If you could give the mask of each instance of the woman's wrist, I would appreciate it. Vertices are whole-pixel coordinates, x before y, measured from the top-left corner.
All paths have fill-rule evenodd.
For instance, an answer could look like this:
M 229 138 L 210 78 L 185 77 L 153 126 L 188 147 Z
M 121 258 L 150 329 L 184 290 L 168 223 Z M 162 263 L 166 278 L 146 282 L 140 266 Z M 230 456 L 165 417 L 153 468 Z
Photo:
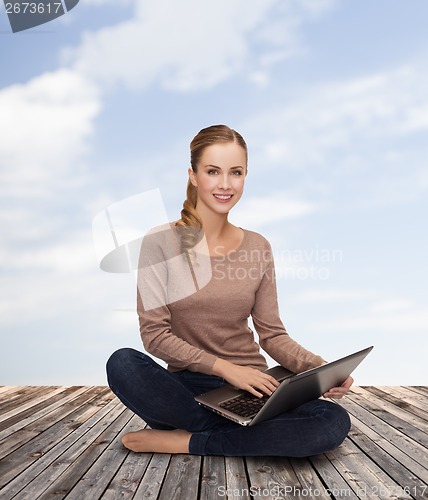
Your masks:
M 212 367 L 212 374 L 218 376 L 222 378 L 226 378 L 224 376 L 227 371 L 228 367 L 230 368 L 231 363 L 230 362 L 220 358 L 217 358 Z

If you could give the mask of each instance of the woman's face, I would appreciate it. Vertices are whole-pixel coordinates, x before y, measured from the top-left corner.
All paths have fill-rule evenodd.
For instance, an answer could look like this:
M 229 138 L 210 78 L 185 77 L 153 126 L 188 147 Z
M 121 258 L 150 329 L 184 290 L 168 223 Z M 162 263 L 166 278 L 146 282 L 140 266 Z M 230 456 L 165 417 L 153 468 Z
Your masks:
M 238 144 L 234 142 L 228 142 L 211 145 L 204 149 L 197 167 L 196 173 L 189 169 L 189 174 L 192 184 L 197 187 L 198 198 L 197 199 L 197 211 L 206 208 L 217 213 L 228 213 L 233 206 L 238 202 L 242 195 L 247 167 L 246 151 Z

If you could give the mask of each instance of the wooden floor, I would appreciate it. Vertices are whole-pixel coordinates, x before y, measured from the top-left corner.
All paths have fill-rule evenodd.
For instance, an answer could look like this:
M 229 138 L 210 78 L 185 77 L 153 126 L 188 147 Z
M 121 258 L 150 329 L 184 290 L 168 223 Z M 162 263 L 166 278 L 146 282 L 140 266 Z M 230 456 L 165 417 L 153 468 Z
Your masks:
M 123 406 L 106 387 L 6 387 L 0 387 L 0 499 L 120 499 L 215 499 L 334 498 L 428 499 L 428 387 L 356 387 L 341 403 L 351 414 L 353 425 L 349 436 L 339 448 L 325 454 L 302 459 L 276 458 L 245 458 L 203 457 L 191 455 L 139 454 L 128 452 L 120 443 L 122 433 L 140 428 L 145 424 Z

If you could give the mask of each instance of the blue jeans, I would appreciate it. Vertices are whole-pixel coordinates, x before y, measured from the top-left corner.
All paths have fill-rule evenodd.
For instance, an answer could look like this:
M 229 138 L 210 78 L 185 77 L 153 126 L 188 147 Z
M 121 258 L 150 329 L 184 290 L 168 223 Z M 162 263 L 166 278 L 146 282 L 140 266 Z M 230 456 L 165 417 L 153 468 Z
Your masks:
M 151 428 L 168 430 L 177 429 L 184 429 L 192 434 L 189 445 L 189 453 L 198 455 L 247 456 L 276 456 L 303 457 L 322 453 L 335 448 L 343 442 L 350 429 L 350 419 L 348 413 L 338 404 L 318 399 L 304 404 L 293 410 L 281 414 L 273 418 L 251 426 L 242 426 L 226 419 L 204 408 L 194 400 L 194 396 L 223 385 L 225 381 L 220 377 L 185 370 L 177 372 L 171 372 L 160 366 L 149 356 L 131 348 L 123 348 L 113 353 L 107 363 L 107 375 L 110 388 L 125 405 L 144 420 Z

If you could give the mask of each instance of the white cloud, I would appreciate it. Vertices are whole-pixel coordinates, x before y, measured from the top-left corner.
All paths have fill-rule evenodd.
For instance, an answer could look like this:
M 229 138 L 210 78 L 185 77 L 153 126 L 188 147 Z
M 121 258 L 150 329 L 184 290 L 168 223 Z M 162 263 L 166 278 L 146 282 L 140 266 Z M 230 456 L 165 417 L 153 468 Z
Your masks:
M 256 71 L 254 72 L 249 74 L 249 78 L 248 76 L 249 81 L 259 87 L 263 88 L 268 86 L 270 78 L 269 75 L 270 74 L 266 71 Z
M 370 307 L 370 311 L 375 314 L 391 314 L 398 313 L 400 314 L 414 311 L 414 305 L 409 299 L 401 298 L 396 298 L 394 299 L 384 300 L 376 302 Z
M 286 192 L 274 192 L 267 196 L 254 196 L 243 199 L 234 209 L 233 214 L 233 218 L 240 222 L 238 223 L 246 227 L 255 227 L 273 223 L 281 220 L 298 218 L 312 213 L 319 208 L 315 203 L 302 200 L 294 199 Z
M 2 197 L 0 220 L 3 235 L 0 258 L 7 271 L 2 277 L 0 304 L 3 325 L 14 326 L 43 319 L 64 317 L 72 307 L 85 307 L 90 301 L 81 292 L 91 286 L 91 270 L 97 269 L 90 231 L 75 229 L 76 201 L 73 197 L 74 189 L 87 180 L 82 159 L 94 130 L 94 123 L 101 106 L 98 90 L 81 75 L 69 69 L 60 69 L 33 78 L 26 83 L 12 85 L 0 90 L 0 127 L 2 139 L 0 143 L 0 190 Z M 96 300 L 94 290 L 92 296 Z
M 337 0 L 296 0 L 301 6 L 303 8 L 307 11 L 314 16 L 318 16 L 322 14 L 327 10 L 331 9 L 333 7 L 337 4 Z
M 345 318 L 338 317 L 337 319 L 323 321 L 320 329 L 331 332 L 336 332 L 349 333 L 357 331 L 374 331 L 379 335 L 389 335 L 398 333 L 412 335 L 418 332 L 422 332 L 426 333 L 428 329 L 428 311 L 424 308 L 414 304 L 407 304 L 404 308 L 402 303 L 394 306 L 392 302 L 388 300 L 388 307 L 385 307 L 385 302 L 374 303 L 370 305 L 366 311 L 362 311 L 357 317 L 350 314 Z
M 278 182 L 291 179 L 296 196 L 328 204 L 333 207 L 337 200 L 346 198 L 347 206 L 363 207 L 384 206 L 389 204 L 410 203 L 423 196 L 428 186 L 425 157 L 428 153 L 426 143 L 421 134 L 428 130 L 428 87 L 424 84 L 428 78 L 428 65 L 424 59 L 390 70 L 348 80 L 319 85 L 308 85 L 293 96 L 293 100 L 286 100 L 280 105 L 252 116 L 240 126 L 251 146 L 251 169 L 263 178 L 269 172 L 275 172 Z
M 2 133 L 2 140 L 0 144 L 0 182 L 3 193 L 9 195 L 24 195 L 37 196 L 46 195 L 53 182 L 59 179 L 64 182 L 64 175 L 72 172 L 74 177 L 78 177 L 79 171 L 75 164 L 85 150 L 87 140 L 93 132 L 94 120 L 101 108 L 97 89 L 78 73 L 65 69 L 43 74 L 34 78 L 25 84 L 14 84 L 0 91 L 0 129 Z
M 106 312 L 123 307 L 135 306 L 136 290 L 135 280 L 131 274 L 115 275 L 104 273 L 98 268 L 92 247 L 82 245 L 66 248 L 60 244 L 47 249 L 44 257 L 41 252 L 36 253 L 32 262 L 30 253 L 23 256 L 27 259 L 20 263 L 19 272 L 2 277 L 2 287 L 0 293 L 0 309 L 2 313 L 1 322 L 3 328 L 12 326 L 16 328 L 48 319 L 54 320 L 58 326 L 67 318 L 85 327 L 93 315 L 101 315 Z M 41 332 L 41 339 L 52 334 L 50 326 L 47 332 Z M 87 333 L 80 331 L 75 336 L 84 338 Z M 73 250 L 78 251 L 75 260 L 72 254 Z M 91 266 L 91 255 L 93 261 Z
M 135 3 L 135 15 L 133 19 L 85 35 L 79 48 L 70 48 L 63 52 L 64 61 L 106 86 L 119 83 L 134 89 L 143 89 L 155 82 L 160 82 L 162 87 L 173 90 L 184 91 L 209 88 L 247 69 L 253 74 L 256 84 L 260 84 L 261 71 L 265 73 L 270 65 L 286 57 L 290 57 L 300 50 L 299 29 L 306 18 L 316 16 L 332 7 L 333 1 L 323 1 L 315 8 L 316 3 L 311 1 L 304 2 L 271 0 L 261 2 L 254 0 L 221 0 L 201 3 L 197 0 L 183 0 L 179 2 L 160 0 L 156 2 L 142 1 Z M 266 74 L 261 80 L 266 81 Z
M 183 2 L 142 2 L 136 5 L 135 18 L 112 27 L 105 28 L 95 33 L 87 33 L 84 37 L 81 45 L 73 54 L 75 67 L 81 72 L 94 78 L 102 84 L 123 83 L 134 89 L 143 88 L 159 79 L 164 87 L 185 90 L 192 88 L 207 88 L 225 79 L 235 70 L 241 59 L 245 57 L 246 48 L 239 30 L 232 29 L 235 10 L 229 3 L 227 10 L 229 14 L 220 23 L 226 5 L 220 5 L 213 10 L 213 4 L 203 4 L 187 0 Z
M 314 288 L 307 288 L 307 289 L 292 296 L 293 303 L 298 304 L 335 303 L 349 301 L 365 301 L 376 298 L 379 294 L 371 290 L 347 290 L 327 288 L 318 289 Z
M 62 273 L 81 273 L 90 272 L 97 268 L 97 261 L 93 244 L 91 231 L 84 231 L 61 234 L 59 237 L 59 241 L 47 242 L 41 245 L 26 246 L 24 245 L 12 249 L 4 248 L 0 251 L 0 260 L 8 263 L 8 268 L 26 272 L 29 270 L 33 271 L 41 270 L 45 272 Z M 43 238 L 38 231 L 38 240 L 43 242 Z M 21 229 L 26 228 L 25 221 Z
M 302 25 L 305 21 L 317 19 L 318 18 L 336 5 L 337 0 L 282 0 L 275 3 L 266 22 L 262 22 L 254 34 L 256 40 L 268 42 L 275 46 L 281 47 L 281 51 L 272 51 L 274 61 L 280 54 L 280 60 L 297 55 L 306 50 L 304 43 L 301 38 L 301 29 Z M 271 52 L 261 58 L 266 62 L 270 59 Z
M 428 107 L 428 92 L 425 82 L 428 75 L 428 66 L 424 61 L 417 64 L 402 67 L 386 72 L 357 78 L 353 80 L 317 86 L 307 86 L 293 102 L 289 102 L 250 119 L 244 126 L 252 136 L 254 129 L 258 131 L 259 143 L 264 143 L 263 155 L 272 164 L 280 163 L 290 168 L 299 168 L 326 164 L 331 153 L 354 147 L 358 154 L 358 144 L 354 144 L 355 139 L 370 141 L 371 137 L 377 140 L 385 138 L 401 136 L 428 128 L 428 114 L 424 112 Z
M 382 331 L 386 334 L 393 332 L 399 333 L 406 332 L 414 332 L 418 331 L 426 333 L 428 329 L 428 312 L 422 308 L 408 312 L 399 311 L 382 317 L 378 315 L 365 318 L 356 318 L 350 319 L 351 324 L 348 329 L 354 330 L 361 328 L 374 328 L 378 331 Z
M 85 350 L 91 314 L 124 307 L 131 308 L 135 300 L 132 282 L 116 287 L 118 277 L 98 271 L 94 250 L 87 231 L 70 231 L 64 223 L 61 207 L 32 204 L 26 196 L 47 196 L 55 184 L 76 185 L 82 178 L 79 170 L 101 106 L 100 91 L 111 83 L 142 89 L 155 82 L 169 89 L 182 91 L 209 88 L 239 74 L 267 91 L 272 78 L 271 69 L 276 63 L 306 50 L 299 30 L 305 19 L 318 17 L 335 4 L 327 0 L 204 2 L 186 0 L 182 2 L 149 2 L 137 1 L 135 19 L 85 35 L 79 48 L 68 50 L 71 68 L 44 74 L 23 85 L 15 85 L 0 91 L 2 141 L 0 145 L 0 181 L 3 194 L 26 201 L 0 214 L 4 238 L 13 242 L 2 246 L 0 259 L 11 272 L 2 279 L 1 322 L 16 331 L 29 331 L 28 324 L 48 318 L 56 328 L 71 318 L 82 325 L 73 340 Z M 393 142 L 428 128 L 428 93 L 424 83 L 428 74 L 425 63 L 416 64 L 331 85 L 309 85 L 291 102 L 278 101 L 275 109 L 254 118 L 242 127 L 251 148 L 256 148 L 263 167 L 285 167 L 309 171 L 304 181 L 310 180 L 325 200 L 336 176 L 356 170 L 370 171 L 373 198 L 384 203 L 410 198 L 428 187 L 428 178 L 425 170 L 423 148 L 415 147 L 419 162 L 410 163 L 408 152 Z M 367 304 L 363 314 L 341 312 L 312 329 L 345 338 L 357 338 L 366 331 L 375 330 L 389 343 L 388 333 L 426 332 L 428 318 L 424 309 L 403 299 L 382 299 L 377 292 L 329 290 L 309 290 L 293 297 L 294 304 L 339 303 L 345 307 L 357 300 L 359 308 L 366 298 Z M 298 175 L 292 179 L 293 184 L 280 184 L 283 168 L 276 171 L 275 186 L 291 186 L 296 190 L 242 200 L 232 213 L 243 227 L 255 227 L 282 220 L 302 218 L 328 206 L 300 188 Z M 104 344 L 106 331 L 120 339 L 124 325 L 138 339 L 136 316 L 116 313 L 117 321 L 94 322 L 95 350 Z M 168 192 L 168 200 L 178 196 L 176 184 L 159 176 L 179 176 L 178 171 L 164 170 L 164 165 L 178 164 L 176 150 L 160 152 L 152 170 Z M 95 192 L 92 200 L 80 200 L 90 216 L 116 200 L 104 192 Z M 395 177 L 375 178 L 383 166 L 376 164 L 377 159 L 397 168 Z M 295 261 L 283 261 L 286 270 L 309 270 L 308 264 Z M 113 0 L 88 0 L 93 5 L 110 5 Z M 55 336 L 68 347 L 69 341 L 59 329 Z M 280 247 L 284 234 L 272 229 Z M 251 155 L 251 170 L 260 168 Z M 45 342 L 50 333 L 43 332 L 39 338 Z M 129 166 L 125 160 L 120 170 L 126 170 Z
M 344 318 L 340 316 L 340 308 L 334 320 L 330 319 L 323 321 L 321 326 L 324 331 L 347 331 L 376 329 L 380 332 L 404 330 L 415 330 L 422 331 L 428 328 L 428 312 L 417 303 L 406 297 L 385 297 L 382 291 L 374 289 L 352 289 L 330 288 L 308 288 L 295 294 L 290 298 L 295 306 L 313 304 L 320 304 L 326 306 L 330 304 L 341 307 L 358 302 L 359 315 L 354 317 L 351 313 Z
M 119 5 L 127 5 L 135 2 L 137 0 L 81 0 L 79 7 L 96 6 L 96 7 L 101 6 L 109 5 L 112 4 L 116 6 Z

